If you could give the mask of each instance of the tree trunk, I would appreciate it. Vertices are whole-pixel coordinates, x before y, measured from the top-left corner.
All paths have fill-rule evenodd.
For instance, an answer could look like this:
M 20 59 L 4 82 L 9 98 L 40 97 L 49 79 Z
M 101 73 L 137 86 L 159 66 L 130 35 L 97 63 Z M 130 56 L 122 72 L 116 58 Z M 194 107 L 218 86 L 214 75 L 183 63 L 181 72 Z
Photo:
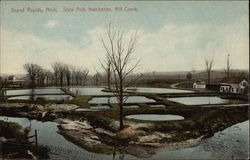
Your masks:
M 210 72 L 208 72 L 208 84 L 210 84 Z
M 70 86 L 70 77 L 68 75 L 67 80 L 67 86 Z
M 119 96 L 120 94 L 119 101 L 120 115 L 120 130 L 124 129 L 123 118 L 123 83 L 121 79 L 120 84 L 119 93 L 120 91 Z
M 63 84 L 63 80 L 64 79 L 60 78 L 60 85 L 62 88 Z
M 110 69 L 108 72 L 108 88 L 109 90 L 111 85 L 110 84 L 110 77 L 111 79 L 110 73 Z

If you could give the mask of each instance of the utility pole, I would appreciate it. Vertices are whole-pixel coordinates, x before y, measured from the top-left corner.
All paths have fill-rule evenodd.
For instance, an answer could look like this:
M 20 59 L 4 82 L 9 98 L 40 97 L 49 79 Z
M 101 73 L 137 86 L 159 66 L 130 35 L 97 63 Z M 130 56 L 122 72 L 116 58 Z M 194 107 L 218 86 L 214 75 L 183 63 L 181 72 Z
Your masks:
M 228 54 L 227 57 L 227 68 L 226 70 L 227 78 L 231 77 L 230 76 L 230 67 L 231 69 L 230 60 L 230 54 Z

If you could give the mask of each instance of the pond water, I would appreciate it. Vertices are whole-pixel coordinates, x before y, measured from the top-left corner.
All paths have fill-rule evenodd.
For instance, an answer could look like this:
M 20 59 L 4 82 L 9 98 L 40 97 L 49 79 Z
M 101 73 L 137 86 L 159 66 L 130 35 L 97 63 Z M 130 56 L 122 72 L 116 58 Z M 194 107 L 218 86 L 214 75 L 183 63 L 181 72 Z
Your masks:
M 105 159 L 111 159 L 111 156 L 107 155 L 97 154 L 89 152 L 66 140 L 64 137 L 57 133 L 58 129 L 57 126 L 58 124 L 54 122 L 43 122 L 35 120 L 29 120 L 26 118 L 22 118 L 8 117 L 8 121 L 15 122 L 25 128 L 27 127 L 31 127 L 31 131 L 30 131 L 29 135 L 34 135 L 35 129 L 37 129 L 38 137 L 38 144 L 47 145 L 51 150 L 50 157 L 56 159 L 82 159 L 91 160 L 95 159 L 96 160 L 100 159 L 101 156 Z M 6 117 L 0 116 L 0 120 L 5 120 L 6 122 Z
M 128 97 L 128 98 L 125 103 L 141 103 L 152 102 L 156 102 L 152 99 L 151 99 L 141 96 L 132 96 Z M 118 103 L 118 102 L 116 97 L 96 97 L 98 98 L 94 98 L 88 102 L 91 103 L 99 103 L 97 104 L 102 103 Z
M 106 105 L 101 105 L 103 106 L 91 106 L 90 109 L 93 110 L 105 110 L 110 109 L 110 106 Z
M 165 108 L 167 106 L 160 104 L 159 105 L 157 104 L 155 105 L 149 105 L 150 107 L 155 108 L 159 107 L 160 108 Z
M 46 100 L 69 100 L 73 99 L 73 97 L 68 95 L 35 95 L 34 97 L 35 101 L 38 97 L 44 98 Z M 30 100 L 31 98 L 31 96 L 17 96 L 15 97 L 11 97 L 7 99 L 9 100 L 13 99 L 24 100 Z
M 61 89 L 57 88 L 45 88 L 41 89 L 33 89 L 33 92 L 32 89 L 28 89 L 12 90 L 8 90 L 6 91 L 6 95 L 14 95 L 29 94 L 64 94 L 64 93 Z
M 152 159 L 157 160 L 166 159 L 164 158 L 168 157 L 172 159 L 206 159 L 248 159 L 249 155 L 249 120 L 244 122 L 236 124 L 222 131 L 218 132 L 212 137 L 205 139 L 198 145 L 194 147 L 185 148 L 169 151 L 164 151 L 153 155 Z
M 88 108 L 78 108 L 76 109 L 75 110 L 75 111 L 80 112 L 92 111 L 96 111 Z
M 138 87 L 136 91 L 136 92 L 145 93 L 190 93 L 195 91 L 185 90 L 176 89 L 162 88 L 148 88 Z
M 184 97 L 172 98 L 168 98 L 168 100 L 180 103 L 187 105 L 194 105 L 211 104 L 217 104 L 234 103 L 239 103 L 243 102 L 239 100 L 223 99 L 219 97 L 213 96 L 205 96 L 203 97 Z
M 73 87 L 69 89 L 71 90 L 70 91 L 78 95 L 113 95 L 113 93 L 107 92 L 105 92 L 101 91 L 105 88 L 103 87 Z
M 165 121 L 180 120 L 184 120 L 184 117 L 178 115 L 162 114 L 133 114 L 135 115 L 130 115 L 126 116 L 126 118 L 131 119 L 141 120 L 150 121 Z
M 139 106 L 137 105 L 131 105 L 127 106 L 123 106 L 123 108 L 128 109 L 132 109 L 139 108 Z

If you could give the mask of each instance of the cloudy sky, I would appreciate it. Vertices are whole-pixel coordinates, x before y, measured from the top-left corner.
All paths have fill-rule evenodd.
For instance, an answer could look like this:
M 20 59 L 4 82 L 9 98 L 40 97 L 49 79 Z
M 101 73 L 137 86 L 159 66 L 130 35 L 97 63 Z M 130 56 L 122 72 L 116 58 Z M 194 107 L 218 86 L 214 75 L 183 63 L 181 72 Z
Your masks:
M 136 2 L 132 1 L 124 2 L 96 2 L 68 2 L 64 1 L 60 2 L 16 2 L 1 2 L 1 73 L 15 74 L 20 73 L 25 73 L 23 66 L 26 63 L 36 63 L 50 69 L 51 64 L 58 61 L 89 69 L 91 73 L 102 69 L 98 59 L 103 59 L 105 52 L 99 40 L 101 35 L 105 33 L 105 24 L 111 20 L 129 32 L 137 30 L 139 34 L 139 44 L 134 54 L 134 59 L 140 59 L 142 60 L 137 72 L 168 71 L 179 71 L 204 70 L 204 57 L 214 57 L 215 61 L 214 69 L 224 69 L 226 65 L 226 58 L 229 53 L 233 69 L 248 69 L 249 58 L 248 33 L 249 28 L 248 21 L 248 1 L 222 2 L 211 1 L 207 2 L 196 1 L 190 2 L 186 1 L 150 2 Z M 58 12 L 27 12 L 27 8 L 36 9 L 55 8 Z M 112 8 L 113 12 L 97 12 L 89 11 L 88 8 L 106 8 Z M 136 7 L 138 11 L 114 11 L 115 7 L 128 7 L 132 8 Z M 63 12 L 63 7 L 74 8 L 74 12 Z M 77 7 L 86 9 L 88 11 L 83 12 L 75 12 Z M 11 12 L 15 9 L 23 9 L 24 7 L 25 12 Z

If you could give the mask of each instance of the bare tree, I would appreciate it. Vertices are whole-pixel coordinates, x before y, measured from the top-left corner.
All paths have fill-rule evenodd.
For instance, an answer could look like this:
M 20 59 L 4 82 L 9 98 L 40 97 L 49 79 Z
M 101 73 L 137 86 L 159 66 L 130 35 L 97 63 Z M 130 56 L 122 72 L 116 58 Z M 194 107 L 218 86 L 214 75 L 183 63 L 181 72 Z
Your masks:
M 208 84 L 210 84 L 211 79 L 210 75 L 211 77 L 211 72 L 214 61 L 213 58 L 208 59 L 210 58 L 206 58 L 205 61 L 205 65 L 208 78 L 207 82 L 208 80 Z
M 103 69 L 104 69 L 107 75 L 107 85 L 109 90 L 111 87 L 111 62 L 108 55 L 107 55 L 105 60 L 103 60 L 103 63 L 99 60 Z
M 192 73 L 190 72 L 188 72 L 186 76 L 186 78 L 190 81 L 192 78 Z
M 31 82 L 31 87 L 35 87 L 36 83 L 35 84 L 36 79 L 40 76 L 38 75 L 41 75 L 42 71 L 42 67 L 36 64 L 28 63 L 24 65 L 24 69 L 27 71 L 27 75 L 29 79 Z
M 224 70 L 226 74 L 226 77 L 229 78 L 231 73 L 231 67 L 230 58 L 230 54 L 228 54 L 227 57 L 227 66 L 225 70 Z
M 68 88 L 71 84 L 71 82 L 72 78 L 71 80 L 72 76 L 72 71 L 70 66 L 65 64 L 64 68 L 64 72 L 66 77 L 66 81 Z
M 120 114 L 119 113 L 120 123 L 120 129 L 121 131 L 124 127 L 123 120 L 123 105 L 128 97 L 124 95 L 124 92 L 128 86 L 134 83 L 139 77 L 133 80 L 128 80 L 127 78 L 133 71 L 138 65 L 140 61 L 136 61 L 136 63 L 132 65 L 130 65 L 130 64 L 132 60 L 132 54 L 134 53 L 137 43 L 137 34 L 136 32 L 132 33 L 128 36 L 125 35 L 125 32 L 120 29 L 121 28 L 116 27 L 111 23 L 109 23 L 106 28 L 106 36 L 105 34 L 106 39 L 102 38 L 101 39 L 102 44 L 105 50 L 111 65 L 111 68 L 113 73 L 115 84 L 115 94 L 117 98 L 119 106 Z
M 41 68 L 41 70 L 39 74 L 38 73 L 38 77 L 37 80 L 38 78 L 37 82 L 38 80 L 38 85 L 43 86 L 45 85 L 46 71 L 45 69 Z
M 72 77 L 72 84 L 75 85 L 85 85 L 87 82 L 87 80 L 89 72 L 87 69 L 83 69 L 79 68 L 71 67 Z
M 55 82 L 57 86 L 59 81 L 61 88 L 63 85 L 63 81 L 66 74 L 65 73 L 65 64 L 58 62 L 57 62 L 53 64 L 52 67 L 54 71 L 55 81 Z
M 85 69 L 83 73 L 84 73 L 83 85 L 86 85 L 88 81 L 89 70 Z
M 52 84 L 53 78 L 53 73 L 51 71 L 47 70 L 45 72 L 45 78 L 46 76 L 45 80 L 46 78 L 46 83 L 47 87 L 51 82 Z
M 60 65 L 58 64 L 61 64 L 57 62 L 53 64 L 52 65 L 52 66 L 54 77 L 56 87 L 58 84 L 59 75 L 60 69 Z
M 95 85 L 98 86 L 100 83 L 101 78 L 101 74 L 99 72 L 95 72 L 97 73 L 93 75 L 93 80 Z

